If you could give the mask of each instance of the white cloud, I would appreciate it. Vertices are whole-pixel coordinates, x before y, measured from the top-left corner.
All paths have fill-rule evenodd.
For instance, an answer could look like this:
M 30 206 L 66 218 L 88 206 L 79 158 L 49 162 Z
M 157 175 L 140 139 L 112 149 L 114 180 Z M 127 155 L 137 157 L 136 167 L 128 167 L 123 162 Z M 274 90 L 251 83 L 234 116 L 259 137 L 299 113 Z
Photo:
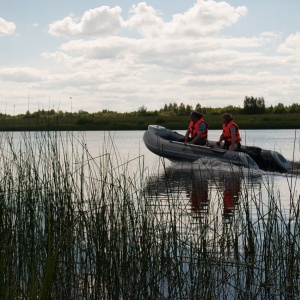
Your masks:
M 126 24 L 128 28 L 132 29 L 136 29 L 139 33 L 146 37 L 155 37 L 161 35 L 162 29 L 164 25 L 163 18 L 159 17 L 159 13 L 151 6 L 148 5 L 144 2 L 134 5 L 133 5 L 131 11 L 130 9 L 131 16 Z
M 9 22 L 5 20 L 2 18 L 0 18 L 0 36 L 11 35 L 15 32 L 16 28 L 16 26 L 13 22 Z
M 117 58 L 120 59 L 126 55 L 129 51 L 133 51 L 136 43 L 133 39 L 131 39 L 124 37 L 107 37 L 105 38 L 98 38 L 86 41 L 87 40 L 73 40 L 67 43 L 61 45 L 61 50 L 67 53 L 71 53 L 73 55 L 83 56 L 90 59 L 113 59 Z
M 198 0 L 191 8 L 166 20 L 161 12 L 144 2 L 133 5 L 127 18 L 122 19 L 120 6 L 110 8 L 106 6 L 88 10 L 77 20 L 73 15 L 49 25 L 49 33 L 53 36 L 69 37 L 68 41 L 63 43 L 53 51 L 41 53 L 46 73 L 30 68 L 0 69 L 0 84 L 5 81 L 2 87 L 15 82 L 19 82 L 18 91 L 27 94 L 28 86 L 34 89 L 31 97 L 41 97 L 42 94 L 63 99 L 73 98 L 73 108 L 93 111 L 104 108 L 121 111 L 135 110 L 143 104 L 150 110 L 160 108 L 165 101 L 190 103 L 194 105 L 200 101 L 203 106 L 242 105 L 245 95 L 262 96 L 268 101 L 268 97 L 275 101 L 286 95 L 299 95 L 300 33 L 291 34 L 283 43 L 283 34 L 270 31 L 263 31 L 256 36 L 246 37 L 242 34 L 233 36 L 223 34 L 222 29 L 235 25 L 247 14 L 247 7 L 234 7 L 225 2 Z
M 198 0 L 196 4 L 185 13 L 174 15 L 170 22 L 164 22 L 159 12 L 144 2 L 133 5 L 130 11 L 131 15 L 126 22 L 120 16 L 121 9 L 118 7 L 113 8 L 101 7 L 87 11 L 77 23 L 71 17 L 67 17 L 61 21 L 56 22 L 50 25 L 49 32 L 54 35 L 76 36 L 77 35 L 91 35 L 91 40 L 82 39 L 80 40 L 73 40 L 61 46 L 61 50 L 76 56 L 80 55 L 94 59 L 107 59 L 124 57 L 134 59 L 140 62 L 151 63 L 163 63 L 164 59 L 168 63 L 179 55 L 184 56 L 188 58 L 191 53 L 202 53 L 216 49 L 220 49 L 228 47 L 256 47 L 263 43 L 262 38 L 243 39 L 242 44 L 239 38 L 234 39 L 212 36 L 211 33 L 217 33 L 220 29 L 233 24 L 248 11 L 245 7 L 241 7 L 235 8 L 224 2 L 219 2 Z M 121 27 L 124 28 L 136 29 L 144 38 L 126 38 L 118 36 L 113 36 Z M 102 28 L 106 33 L 99 37 Z M 96 22 L 99 26 L 93 26 Z M 109 24 L 115 24 L 111 27 Z
M 78 20 L 75 17 L 69 16 L 59 21 L 53 22 L 49 27 L 49 33 L 54 36 L 63 36 L 67 37 L 78 36 L 103 36 L 114 35 L 123 28 L 133 29 L 145 37 L 173 36 L 180 37 L 193 36 L 191 37 L 208 36 L 218 33 L 221 29 L 231 26 L 247 13 L 247 8 L 243 6 L 235 8 L 224 2 L 216 2 L 212 1 L 198 0 L 193 7 L 183 13 L 174 15 L 170 22 L 164 22 L 161 13 L 151 6 L 144 2 L 133 5 L 130 11 L 130 16 L 128 20 L 124 21 L 121 16 L 121 8 L 118 6 L 111 8 L 104 6 L 89 10 Z
M 231 26 L 239 20 L 243 16 L 247 14 L 247 8 L 243 6 L 235 8 L 225 2 L 218 2 L 212 1 L 198 0 L 193 7 L 186 12 L 181 14 L 174 15 L 172 21 L 165 26 L 165 32 L 173 35 L 188 36 L 206 36 L 218 33 L 223 28 Z
M 291 35 L 287 37 L 287 38 L 278 48 L 278 53 L 282 54 L 284 58 L 284 62 L 287 67 L 288 65 L 290 69 L 290 73 L 292 71 L 299 72 L 300 68 L 300 32 Z
M 65 64 L 69 61 L 71 57 L 69 56 L 65 53 L 60 51 L 55 51 L 57 52 L 43 52 L 41 55 L 44 59 L 54 61 L 60 64 L 62 63 L 66 63 Z
M 219 2 L 198 0 L 192 8 L 183 13 L 174 15 L 171 21 L 165 23 L 159 13 L 152 7 L 143 2 L 133 6 L 131 11 L 132 15 L 126 24 L 130 28 L 134 28 L 145 37 L 156 37 L 164 35 L 178 37 L 182 37 L 193 36 L 191 37 L 208 36 L 218 33 L 223 28 L 231 26 L 238 21 L 240 17 L 246 15 L 248 9 L 244 6 L 235 8 L 224 2 Z
M 21 83 L 36 82 L 40 82 L 44 79 L 45 75 L 43 72 L 27 67 L 18 67 L 14 68 L 0 68 L 0 80 L 5 81 L 17 82 Z
M 300 32 L 298 32 L 298 33 L 290 35 L 285 41 L 284 43 L 280 45 L 278 49 L 279 53 L 285 53 L 295 55 L 300 55 Z
M 121 8 L 117 6 L 113 8 L 110 8 L 106 6 L 102 6 L 85 12 L 81 19 L 77 20 L 69 16 L 60 21 L 56 21 L 49 25 L 49 32 L 51 35 L 59 37 L 60 36 L 68 37 L 77 36 L 97 36 L 102 35 L 106 36 L 109 35 L 114 34 L 120 30 L 124 26 L 122 17 L 120 16 Z

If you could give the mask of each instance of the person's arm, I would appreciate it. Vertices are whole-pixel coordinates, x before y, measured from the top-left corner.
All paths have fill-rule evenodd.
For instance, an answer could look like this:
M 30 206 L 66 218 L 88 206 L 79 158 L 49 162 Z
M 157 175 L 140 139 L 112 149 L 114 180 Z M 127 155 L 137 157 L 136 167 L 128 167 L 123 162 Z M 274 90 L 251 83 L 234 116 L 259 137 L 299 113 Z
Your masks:
M 224 139 L 224 137 L 223 132 L 220 136 L 219 140 L 220 141 L 216 142 L 220 144 Z
M 191 140 L 190 144 L 194 144 L 200 137 L 202 135 L 202 131 L 198 131 L 197 135 L 196 135 L 192 141 Z
M 189 128 L 188 128 L 185 135 L 185 143 L 187 143 L 189 138 Z
M 220 141 L 216 142 L 216 146 L 219 147 L 221 147 L 221 144 L 224 139 L 224 137 L 223 132 L 220 136 L 219 140 Z
M 237 130 L 235 126 L 231 126 L 230 129 L 231 139 L 232 137 L 231 145 L 229 146 L 229 150 L 232 151 L 234 151 L 236 148 L 236 136 Z

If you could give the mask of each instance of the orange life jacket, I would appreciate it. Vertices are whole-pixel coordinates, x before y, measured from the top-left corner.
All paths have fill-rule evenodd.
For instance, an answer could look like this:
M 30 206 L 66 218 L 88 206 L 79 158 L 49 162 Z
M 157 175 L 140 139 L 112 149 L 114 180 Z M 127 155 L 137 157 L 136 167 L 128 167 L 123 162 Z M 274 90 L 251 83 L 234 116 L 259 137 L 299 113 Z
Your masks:
M 229 122 L 228 125 L 223 124 L 223 136 L 225 140 L 225 142 L 231 143 L 232 141 L 232 139 L 230 129 L 231 126 L 235 126 L 236 128 L 236 143 L 240 143 L 241 139 L 241 138 L 238 126 L 232 121 Z
M 233 195 L 231 189 L 229 188 L 230 189 L 226 189 L 223 194 L 224 209 L 227 211 L 232 210 L 234 205 L 233 202 Z
M 189 131 L 190 133 L 192 138 L 196 137 L 199 131 L 200 124 L 203 122 L 206 124 L 206 128 L 202 133 L 200 137 L 200 138 L 205 139 L 203 138 L 207 139 L 208 133 L 208 123 L 204 120 L 201 118 L 195 123 L 192 121 L 190 121 L 189 126 Z

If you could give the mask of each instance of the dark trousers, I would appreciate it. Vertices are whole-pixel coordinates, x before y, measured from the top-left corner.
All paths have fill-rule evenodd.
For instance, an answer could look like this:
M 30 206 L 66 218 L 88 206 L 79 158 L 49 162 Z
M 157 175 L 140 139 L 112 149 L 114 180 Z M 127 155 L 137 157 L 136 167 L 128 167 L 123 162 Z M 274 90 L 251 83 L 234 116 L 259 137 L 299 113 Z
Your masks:
M 199 138 L 201 139 L 199 139 L 193 144 L 198 145 L 205 146 L 207 142 L 207 140 L 205 139 Z M 193 140 L 195 138 L 189 138 L 188 141 L 189 142 Z
M 223 148 L 223 149 L 228 150 L 230 145 L 232 144 L 229 142 L 225 142 Z M 238 148 L 234 151 L 240 151 L 241 147 L 241 144 L 240 143 L 236 143 L 237 147 Z

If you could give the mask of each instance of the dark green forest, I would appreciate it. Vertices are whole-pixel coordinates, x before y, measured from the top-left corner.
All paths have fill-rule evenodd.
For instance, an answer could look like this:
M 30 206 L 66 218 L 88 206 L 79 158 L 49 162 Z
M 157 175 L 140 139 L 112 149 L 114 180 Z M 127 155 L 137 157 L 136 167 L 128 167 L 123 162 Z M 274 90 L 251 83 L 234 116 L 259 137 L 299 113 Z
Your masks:
M 27 111 L 26 113 L 13 116 L 5 114 L 0 114 L 1 121 L 0 130 L 5 131 L 38 130 L 145 130 L 149 124 L 155 124 L 164 126 L 171 129 L 185 129 L 189 120 L 189 114 L 194 110 L 202 112 L 211 129 L 219 129 L 221 126 L 221 115 L 226 112 L 232 114 L 236 122 L 238 122 L 240 127 L 246 129 L 300 129 L 300 106 L 298 102 L 288 106 L 280 103 L 274 106 L 266 107 L 264 98 L 257 98 L 245 96 L 243 107 L 230 105 L 225 107 L 220 108 L 204 107 L 199 103 L 194 107 L 188 104 L 171 102 L 158 110 L 150 111 L 144 104 L 135 111 L 122 113 L 105 109 L 92 113 L 82 110 L 75 112 L 67 112 L 51 110 L 40 110 L 33 112 Z

